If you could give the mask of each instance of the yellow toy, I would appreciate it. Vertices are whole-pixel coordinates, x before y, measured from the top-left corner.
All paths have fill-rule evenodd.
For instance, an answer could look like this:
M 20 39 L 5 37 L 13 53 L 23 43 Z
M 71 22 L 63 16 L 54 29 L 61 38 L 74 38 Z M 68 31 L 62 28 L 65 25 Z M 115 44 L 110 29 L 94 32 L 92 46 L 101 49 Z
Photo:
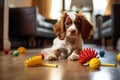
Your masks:
M 89 63 L 89 67 L 92 69 L 99 69 L 101 65 L 102 66 L 113 67 L 116 67 L 116 64 L 101 64 L 101 61 L 97 58 L 92 58 Z
M 29 67 L 42 66 L 53 67 L 57 67 L 57 64 L 43 64 L 42 61 L 42 56 L 34 56 L 30 58 L 24 62 L 25 66 L 25 67 Z
M 26 52 L 26 48 L 22 47 L 20 47 L 16 50 L 18 50 L 19 54 L 24 54 Z
M 119 63 L 120 61 L 120 53 L 118 53 L 116 58 Z
M 97 58 L 92 58 L 89 63 L 89 67 L 92 69 L 99 69 L 99 68 L 101 65 L 101 63 L 99 59 Z

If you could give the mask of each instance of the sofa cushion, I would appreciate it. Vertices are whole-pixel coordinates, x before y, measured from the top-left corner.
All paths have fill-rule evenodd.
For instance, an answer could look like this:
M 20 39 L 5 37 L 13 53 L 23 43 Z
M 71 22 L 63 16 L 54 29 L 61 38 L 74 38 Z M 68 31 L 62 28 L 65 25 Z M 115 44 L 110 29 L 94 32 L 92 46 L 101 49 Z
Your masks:
M 38 27 L 47 29 L 51 29 L 52 31 L 53 24 L 45 21 L 45 17 L 39 14 L 37 14 L 37 21 Z
M 54 38 L 55 36 L 54 32 L 52 31 L 54 30 L 46 29 L 41 27 L 37 27 L 36 36 L 40 37 L 38 36 L 43 37 Z
M 112 19 L 110 19 L 102 23 L 101 28 L 102 29 L 106 29 L 110 27 L 111 27 Z
M 112 33 L 112 28 L 110 26 L 109 28 L 103 29 L 101 32 L 101 37 L 109 37 Z
M 112 33 L 112 19 L 108 19 L 108 20 L 102 23 L 101 26 L 101 37 L 107 36 L 105 37 L 107 37 L 111 35 Z
M 48 29 L 52 30 L 53 24 L 43 21 L 41 21 L 38 25 L 38 27 Z

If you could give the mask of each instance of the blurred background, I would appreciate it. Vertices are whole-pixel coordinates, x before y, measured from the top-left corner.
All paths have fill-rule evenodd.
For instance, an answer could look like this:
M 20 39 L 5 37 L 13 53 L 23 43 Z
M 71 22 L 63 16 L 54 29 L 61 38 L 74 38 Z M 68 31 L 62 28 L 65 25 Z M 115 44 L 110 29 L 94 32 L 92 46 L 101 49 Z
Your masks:
M 115 50 L 119 50 L 120 42 L 119 38 L 120 36 L 120 15 L 119 17 L 120 11 L 120 3 L 119 5 L 120 0 L 2 0 L 4 1 L 1 0 L 1 5 L 7 3 L 5 8 L 6 12 L 2 14 L 2 15 L 6 16 L 3 14 L 7 13 L 8 17 L 4 22 L 8 22 L 6 26 L 8 26 L 7 31 L 3 24 L 0 27 L 1 30 L 2 28 L 1 35 L 1 49 L 7 47 L 9 47 L 8 46 L 4 46 L 9 42 L 9 46 L 11 48 L 13 49 L 18 47 L 20 46 L 24 46 L 27 48 L 36 48 L 47 47 L 52 45 L 52 40 L 56 37 L 53 32 L 52 28 L 55 23 L 59 20 L 63 11 L 69 12 L 72 13 L 77 13 L 81 11 L 91 23 L 94 27 L 94 33 L 91 39 L 87 41 L 85 41 L 85 44 L 95 44 L 95 45 L 103 47 L 108 48 Z M 1 24 L 3 23 L 4 25 L 3 20 L 4 19 L 1 19 Z M 8 42 L 6 43 L 5 44 L 5 40 L 8 40 Z M 6 35 L 7 35 L 7 37 L 3 37 Z

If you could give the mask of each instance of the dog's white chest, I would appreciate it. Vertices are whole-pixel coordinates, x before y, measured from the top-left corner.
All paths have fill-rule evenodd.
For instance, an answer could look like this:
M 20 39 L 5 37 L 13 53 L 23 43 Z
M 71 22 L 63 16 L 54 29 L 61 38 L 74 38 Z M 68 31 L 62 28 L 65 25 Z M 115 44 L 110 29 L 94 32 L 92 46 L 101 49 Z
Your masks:
M 82 43 L 78 41 L 79 42 L 75 42 L 71 44 L 72 43 L 68 43 L 67 42 L 66 47 L 68 54 L 71 54 L 72 51 L 76 49 L 80 49 L 82 47 Z

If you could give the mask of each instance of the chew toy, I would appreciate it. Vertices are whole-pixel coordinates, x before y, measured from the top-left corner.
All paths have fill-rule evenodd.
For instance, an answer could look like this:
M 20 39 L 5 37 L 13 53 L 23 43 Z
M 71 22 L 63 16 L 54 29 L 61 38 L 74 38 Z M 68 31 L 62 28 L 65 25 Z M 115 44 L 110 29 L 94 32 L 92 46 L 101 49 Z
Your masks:
M 117 61 L 120 62 L 120 53 L 118 53 L 116 57 Z
M 43 55 L 44 54 L 42 54 L 38 56 L 34 56 L 30 58 L 24 62 L 25 66 L 25 67 L 29 67 L 42 66 L 53 67 L 57 67 L 59 65 L 55 64 L 46 64 L 42 63 Z
M 19 54 L 19 53 L 16 49 L 13 53 L 14 56 L 18 56 Z
M 79 59 L 79 63 L 83 65 L 83 64 L 87 62 L 91 59 L 96 57 L 98 53 L 98 51 L 97 53 L 94 49 L 90 48 L 86 48 L 80 52 Z
M 100 51 L 99 53 L 100 57 L 104 57 L 105 53 L 104 51 Z
M 9 53 L 9 49 L 4 49 L 4 53 L 7 54 Z
M 24 54 L 26 52 L 26 48 L 22 47 L 20 47 L 16 50 L 18 50 L 19 54 Z
M 92 58 L 89 63 L 89 67 L 92 69 L 99 69 L 99 68 L 101 65 L 101 63 L 99 59 L 97 58 Z
M 42 56 L 42 61 L 44 59 L 44 55 L 40 53 L 39 56 Z
M 113 67 L 116 67 L 116 64 L 102 64 L 100 60 L 97 58 L 92 58 L 89 63 L 89 67 L 92 69 L 99 69 L 101 65 L 102 66 Z

